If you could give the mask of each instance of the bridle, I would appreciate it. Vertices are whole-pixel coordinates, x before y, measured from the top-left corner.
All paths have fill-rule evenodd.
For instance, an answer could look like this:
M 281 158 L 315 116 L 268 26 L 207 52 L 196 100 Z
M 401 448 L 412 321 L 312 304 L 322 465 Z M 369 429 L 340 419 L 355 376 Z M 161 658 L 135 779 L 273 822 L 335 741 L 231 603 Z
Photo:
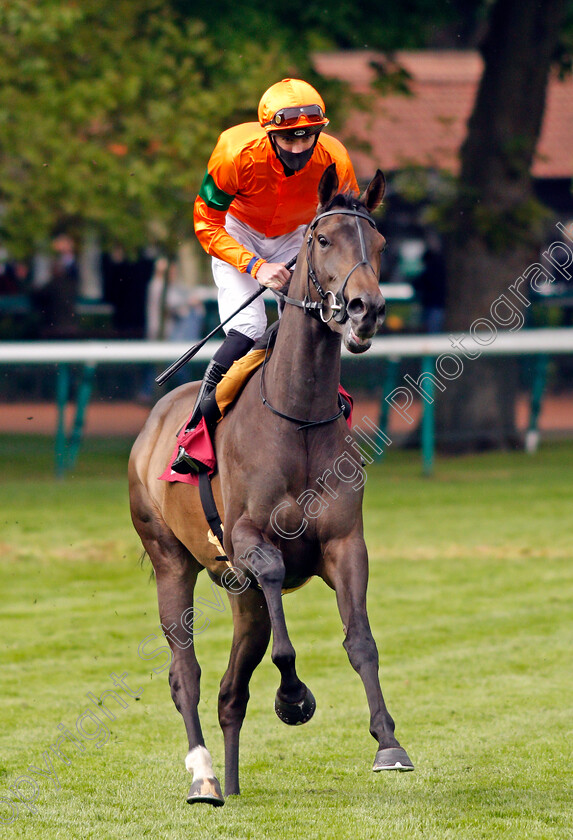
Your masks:
M 344 208 L 329 210 L 318 214 L 309 225 L 307 240 L 307 286 L 308 292 L 302 301 L 290 297 L 280 292 L 275 294 L 285 303 L 302 308 L 305 313 L 318 317 L 325 324 L 334 319 L 336 323 L 343 324 L 348 320 L 347 302 L 344 295 L 349 280 L 353 273 L 362 265 L 368 266 L 376 277 L 378 277 L 368 258 L 363 228 L 360 224 L 359 219 L 364 219 L 376 230 L 376 224 L 373 218 L 365 209 L 356 206 L 352 208 Z M 361 252 L 361 258 L 349 272 L 336 293 L 330 290 L 325 291 L 317 277 L 312 260 L 314 241 L 313 234 L 319 222 L 323 219 L 335 215 L 349 215 L 355 218 Z M 310 285 L 311 281 L 319 296 L 321 301 L 312 301 L 310 297 Z M 325 318 L 325 307 L 330 296 L 331 302 L 329 307 L 330 315 Z
M 288 296 L 280 291 L 274 294 L 283 302 L 303 309 L 304 313 L 316 317 L 326 324 L 333 319 L 340 324 L 344 324 L 349 318 L 345 293 L 348 282 L 355 270 L 363 265 L 368 266 L 377 278 L 377 275 L 368 258 L 364 233 L 359 220 L 364 219 L 376 230 L 375 221 L 366 210 L 356 206 L 352 208 L 344 208 L 329 210 L 318 214 L 309 225 L 307 240 L 307 293 L 302 301 Z M 322 219 L 334 215 L 349 215 L 355 217 L 362 257 L 348 273 L 336 293 L 329 290 L 324 290 L 316 274 L 312 259 L 312 254 L 314 241 L 313 234 L 318 224 Z M 272 336 L 270 334 L 261 371 L 260 392 L 262 402 L 276 415 L 298 424 L 298 430 L 331 423 L 339 418 L 345 411 L 339 394 L 339 411 L 334 415 L 326 419 L 313 421 L 296 418 L 280 411 L 271 405 L 264 394 L 264 375 L 269 356 L 269 349 Z M 319 294 L 321 301 L 312 301 L 310 295 L 310 282 Z M 329 295 L 332 300 L 329 317 L 325 317 L 324 311 Z

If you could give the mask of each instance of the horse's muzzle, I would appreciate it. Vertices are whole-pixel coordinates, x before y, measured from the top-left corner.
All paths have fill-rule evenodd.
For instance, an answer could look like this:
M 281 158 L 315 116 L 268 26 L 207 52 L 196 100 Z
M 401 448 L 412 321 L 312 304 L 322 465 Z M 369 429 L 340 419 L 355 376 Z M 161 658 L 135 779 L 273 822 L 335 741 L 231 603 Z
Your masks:
M 371 340 L 384 321 L 386 308 L 385 300 L 381 294 L 375 296 L 363 294 L 353 298 L 348 302 L 346 310 L 348 315 L 348 319 L 343 337 L 345 345 L 350 352 L 357 353 L 365 352 L 371 345 Z

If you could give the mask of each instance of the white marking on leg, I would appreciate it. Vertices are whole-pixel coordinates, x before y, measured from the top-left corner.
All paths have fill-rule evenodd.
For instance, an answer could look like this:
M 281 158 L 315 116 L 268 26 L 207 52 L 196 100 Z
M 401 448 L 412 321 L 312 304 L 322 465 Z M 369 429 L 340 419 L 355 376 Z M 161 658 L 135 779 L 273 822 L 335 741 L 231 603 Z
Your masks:
M 186 757 L 185 762 L 186 769 L 193 774 L 193 781 L 200 779 L 213 778 L 214 774 L 212 764 L 212 760 L 209 751 L 203 746 L 199 745 L 189 751 Z

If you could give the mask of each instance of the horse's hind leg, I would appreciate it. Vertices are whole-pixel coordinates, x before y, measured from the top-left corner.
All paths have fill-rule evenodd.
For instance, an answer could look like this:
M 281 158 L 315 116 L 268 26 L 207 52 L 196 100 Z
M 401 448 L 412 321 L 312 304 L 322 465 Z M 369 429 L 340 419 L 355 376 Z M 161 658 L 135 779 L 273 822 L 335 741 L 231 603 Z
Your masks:
M 239 568 L 248 568 L 255 577 L 264 594 L 272 627 L 273 639 L 271 658 L 281 673 L 281 682 L 275 698 L 275 711 L 281 720 L 290 725 L 297 725 L 307 722 L 313 716 L 316 706 L 315 700 L 309 689 L 298 677 L 295 667 L 295 651 L 288 634 L 282 602 L 281 592 L 285 574 L 285 569 L 281 551 L 266 541 L 249 519 L 241 518 L 235 524 L 231 535 L 233 548 L 234 564 Z
M 267 607 L 263 595 L 259 590 L 249 587 L 245 592 L 230 597 L 233 614 L 234 630 L 232 646 L 227 670 L 221 682 L 219 697 L 219 721 L 224 735 L 225 747 L 225 796 L 239 794 L 239 737 L 249 698 L 249 682 L 253 672 L 261 660 L 267 648 L 270 636 L 271 628 Z
M 169 675 L 169 681 L 173 702 L 183 718 L 187 732 L 189 749 L 185 762 L 187 770 L 193 774 L 193 780 L 187 799 L 188 803 L 205 802 L 215 805 L 223 805 L 224 801 L 219 783 L 213 772 L 211 757 L 205 746 L 198 713 L 201 670 L 195 655 L 192 632 L 193 622 L 193 593 L 198 573 L 202 568 L 156 513 L 134 504 L 132 498 L 132 517 L 143 544 L 153 564 L 156 578 L 160 620 L 172 652 L 172 660 Z
M 406 752 L 397 741 L 394 734 L 395 725 L 386 707 L 380 685 L 378 651 L 370 628 L 366 607 L 366 596 L 368 572 L 368 564 L 366 547 L 361 537 L 332 541 L 325 550 L 323 579 L 336 590 L 337 601 L 346 636 L 343 643 L 351 664 L 363 680 L 370 711 L 370 732 L 380 745 L 374 763 L 373 770 L 414 770 L 413 765 Z
M 187 770 L 194 775 L 187 799 L 188 803 L 205 802 L 221 806 L 224 802 L 219 782 L 214 774 L 210 754 L 205 746 L 198 713 L 201 670 L 195 654 L 192 626 L 193 618 L 193 592 L 199 568 L 190 555 L 182 565 L 170 563 L 168 568 L 154 566 L 156 570 L 159 607 L 161 623 L 173 654 L 169 675 L 169 683 L 174 704 L 183 717 L 188 737 L 189 749 L 185 762 Z

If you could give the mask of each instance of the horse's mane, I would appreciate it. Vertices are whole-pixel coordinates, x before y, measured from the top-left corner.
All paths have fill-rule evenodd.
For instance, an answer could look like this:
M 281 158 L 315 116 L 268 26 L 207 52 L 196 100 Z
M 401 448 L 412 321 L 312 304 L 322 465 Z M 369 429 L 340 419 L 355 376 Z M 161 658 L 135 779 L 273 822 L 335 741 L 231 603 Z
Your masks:
M 360 209 L 364 211 L 369 212 L 363 202 L 359 200 L 353 192 L 349 191 L 345 191 L 336 194 L 324 207 L 320 208 L 320 212 L 326 212 L 336 208 L 353 209 Z

